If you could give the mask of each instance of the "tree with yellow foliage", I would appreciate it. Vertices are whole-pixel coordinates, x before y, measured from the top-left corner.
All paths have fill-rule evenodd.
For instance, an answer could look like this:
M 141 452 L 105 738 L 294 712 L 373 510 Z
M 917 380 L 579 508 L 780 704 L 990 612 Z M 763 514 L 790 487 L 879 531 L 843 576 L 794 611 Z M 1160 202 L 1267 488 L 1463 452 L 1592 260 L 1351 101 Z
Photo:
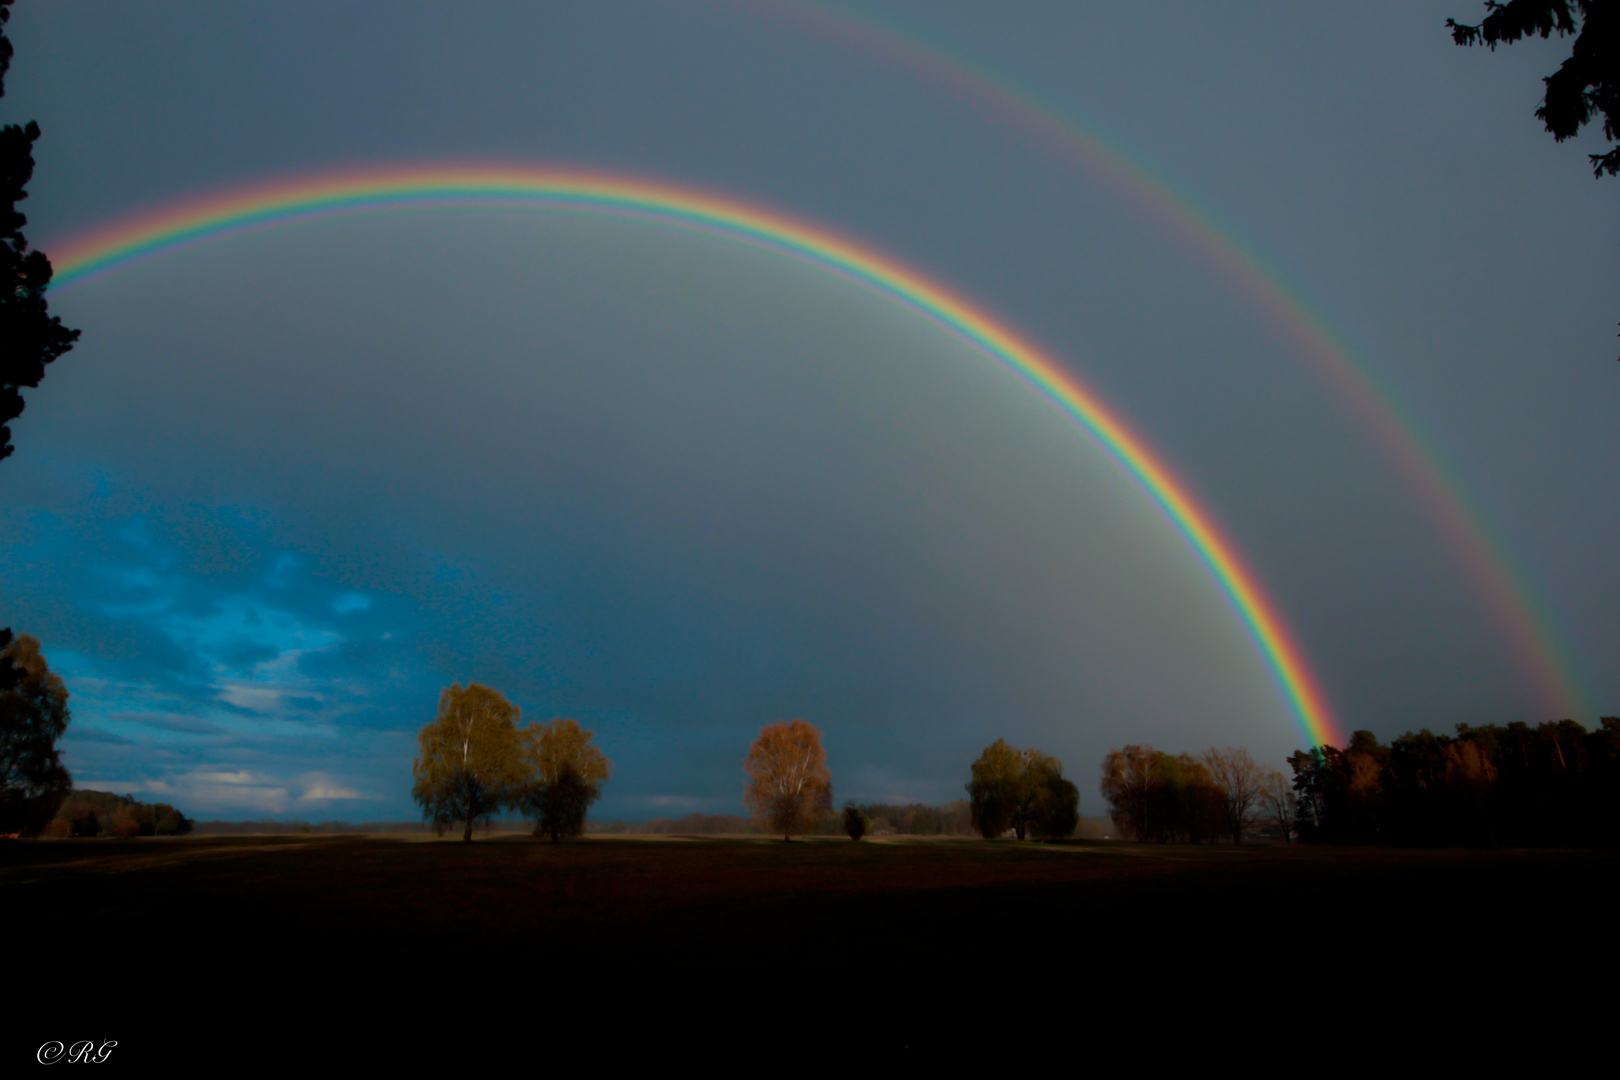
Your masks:
M 611 764 L 598 747 L 591 744 L 592 732 L 583 729 L 573 719 L 561 718 L 521 729 L 527 777 L 518 795 L 517 804 L 536 821 L 535 836 L 549 835 L 554 843 L 565 837 L 574 837 L 583 833 L 588 806 L 600 797 L 602 784 L 609 778 Z
M 513 801 L 524 779 L 522 746 L 515 724 L 520 711 L 498 691 L 471 682 L 465 687 L 455 684 L 441 692 L 438 716 L 419 732 L 419 755 L 413 763 L 413 797 L 423 807 L 424 815 L 440 833 L 455 823 L 463 824 L 463 841 L 471 841 L 474 822 L 487 819 Z
M 804 832 L 814 827 L 832 812 L 832 786 L 818 730 L 801 718 L 764 727 L 753 744 L 743 767 L 751 779 L 745 791 L 745 801 L 756 821 L 789 840 L 794 832 Z

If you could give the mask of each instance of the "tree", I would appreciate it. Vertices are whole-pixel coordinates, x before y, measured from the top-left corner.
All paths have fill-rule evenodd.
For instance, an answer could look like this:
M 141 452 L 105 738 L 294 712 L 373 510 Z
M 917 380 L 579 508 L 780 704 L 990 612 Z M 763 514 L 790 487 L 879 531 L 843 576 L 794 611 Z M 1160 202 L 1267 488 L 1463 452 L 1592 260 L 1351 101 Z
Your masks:
M 592 732 L 583 729 L 572 719 L 562 718 L 521 730 L 527 776 L 518 795 L 518 804 L 536 821 L 535 836 L 549 834 L 554 844 L 564 837 L 574 837 L 583 833 L 588 807 L 600 797 L 602 784 L 609 778 L 610 763 L 598 748 L 590 743 Z
M 847 835 L 854 841 L 859 841 L 871 829 L 872 821 L 853 801 L 847 801 L 844 807 L 842 822 L 843 828 Z
M 1000 739 L 985 749 L 971 767 L 971 779 L 965 788 L 970 796 L 973 824 L 985 839 L 995 839 L 1012 827 L 1024 800 L 1025 754 L 1009 746 L 1004 739 Z
M 988 840 L 1000 836 L 1010 827 L 1021 841 L 1030 833 L 1041 839 L 1061 839 L 1072 834 L 1078 822 L 1079 789 L 1062 777 L 1062 762 L 1038 750 L 1016 750 L 999 738 L 971 766 L 971 781 L 965 786 L 969 794 L 973 826 Z
M 1274 769 L 1264 772 L 1260 778 L 1259 803 L 1264 820 L 1280 829 L 1286 844 L 1291 843 L 1290 836 L 1294 827 L 1297 809 L 1297 798 L 1289 781 L 1280 771 Z
M 1149 836 L 1149 814 L 1152 797 L 1161 782 L 1159 753 L 1149 746 L 1132 744 L 1121 750 L 1111 750 L 1102 766 L 1101 791 L 1110 808 L 1110 816 L 1116 828 L 1142 841 Z
M 1468 25 L 1446 20 L 1457 46 L 1483 44 L 1492 51 L 1500 44 L 1511 44 L 1533 35 L 1546 39 L 1555 33 L 1561 37 L 1576 35 L 1570 55 L 1553 75 L 1543 78 L 1546 91 L 1535 115 L 1559 143 L 1576 135 L 1595 115 L 1602 115 L 1604 136 L 1612 142 L 1620 138 L 1620 11 L 1608 0 L 1486 0 L 1487 16 L 1480 24 Z M 1595 177 L 1620 173 L 1620 147 L 1603 154 L 1589 155 Z
M 1261 771 L 1245 748 L 1213 749 L 1204 752 L 1201 759 L 1212 780 L 1225 827 L 1232 836 L 1234 844 L 1241 843 L 1243 833 L 1252 826 L 1260 810 L 1262 779 Z
M 753 744 L 743 766 L 750 779 L 743 798 L 754 818 L 771 831 L 783 833 L 784 840 L 789 840 L 794 832 L 804 832 L 820 823 L 832 810 L 832 788 L 818 729 L 801 719 L 765 726 Z
M 471 682 L 464 688 L 457 683 L 441 692 L 438 716 L 419 732 L 419 755 L 413 763 L 413 797 L 423 808 L 424 816 L 440 832 L 458 822 L 463 824 L 463 841 L 471 841 L 474 821 L 484 820 L 511 803 L 523 779 L 522 748 L 514 725 L 520 711 L 498 692 Z
M 1026 786 L 1032 793 L 1024 819 L 1025 826 L 1034 838 L 1042 840 L 1060 840 L 1072 836 L 1079 823 L 1079 791 L 1076 785 L 1062 777 L 1062 762 L 1039 751 L 1028 751 L 1029 761 Z
M 19 389 L 37 387 L 44 376 L 45 366 L 69 350 L 80 335 L 48 314 L 45 291 L 52 277 L 52 267 L 43 252 L 31 251 L 21 231 L 27 218 L 16 210 L 16 204 L 27 197 L 26 188 L 35 167 L 31 148 L 41 132 L 32 120 L 26 126 L 8 125 L 0 129 L 0 274 L 5 277 L 0 289 L 0 460 L 12 454 L 9 422 L 19 416 L 26 407 Z M 9 18 L 11 0 L 0 0 L 0 98 L 13 50 L 2 29 Z
M 61 762 L 57 743 L 72 718 L 66 704 L 69 696 L 61 679 L 50 671 L 36 639 L 26 634 L 13 637 L 8 629 L 0 634 L 0 733 L 0 832 L 37 834 L 53 817 L 71 789 L 71 776 Z
M 1559 143 L 1576 135 L 1594 116 L 1601 116 L 1604 136 L 1612 143 L 1620 138 L 1620 10 L 1609 0 L 1486 0 L 1487 15 L 1480 23 L 1471 25 L 1446 20 L 1457 46 L 1484 45 L 1493 52 L 1499 44 L 1511 44 L 1529 36 L 1576 36 L 1570 55 L 1553 74 L 1544 78 L 1545 94 L 1534 114 Z M 1620 174 L 1620 146 L 1605 153 L 1588 155 L 1595 177 Z

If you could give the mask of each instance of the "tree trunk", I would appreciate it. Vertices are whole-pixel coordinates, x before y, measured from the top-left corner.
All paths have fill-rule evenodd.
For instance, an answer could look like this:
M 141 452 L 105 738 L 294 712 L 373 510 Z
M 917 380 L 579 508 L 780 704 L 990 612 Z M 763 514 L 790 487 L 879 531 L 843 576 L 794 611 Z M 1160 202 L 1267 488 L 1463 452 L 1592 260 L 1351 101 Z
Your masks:
M 551 831 L 551 838 L 553 843 L 555 844 L 560 842 L 560 830 L 554 826 Z
M 463 842 L 472 842 L 473 819 L 469 816 L 465 821 L 464 827 Z

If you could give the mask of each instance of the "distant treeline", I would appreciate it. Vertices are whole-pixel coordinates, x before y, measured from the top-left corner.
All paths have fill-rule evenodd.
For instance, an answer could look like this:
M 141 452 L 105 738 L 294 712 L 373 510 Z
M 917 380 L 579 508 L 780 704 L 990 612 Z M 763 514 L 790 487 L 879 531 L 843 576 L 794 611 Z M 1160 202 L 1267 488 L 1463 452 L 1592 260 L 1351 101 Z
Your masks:
M 1423 731 L 1405 734 L 1385 746 L 1367 731 L 1357 731 L 1343 751 L 1328 745 L 1291 755 L 1300 839 L 1324 842 L 1411 845 L 1614 845 L 1620 842 L 1620 718 L 1607 717 L 1593 732 L 1570 720 L 1543 723 L 1533 728 L 1524 723 L 1478 727 L 1458 725 L 1455 737 Z
M 262 834 L 277 835 L 300 834 L 364 834 L 387 833 L 424 833 L 433 831 L 431 824 L 417 821 L 370 822 L 352 823 L 344 821 L 331 821 L 315 823 L 295 819 L 288 821 L 227 821 L 215 820 L 195 822 L 194 833 L 198 835 L 241 835 Z
M 185 835 L 193 831 L 194 823 L 171 805 L 164 803 L 149 804 L 111 793 L 91 790 L 75 790 L 70 792 L 41 834 L 47 838 L 60 839 L 71 838 Z
M 886 834 L 936 836 L 972 836 L 979 835 L 972 822 L 970 803 L 964 800 L 957 800 L 938 807 L 916 804 L 856 804 L 857 810 L 872 821 L 870 835 L 881 836 Z

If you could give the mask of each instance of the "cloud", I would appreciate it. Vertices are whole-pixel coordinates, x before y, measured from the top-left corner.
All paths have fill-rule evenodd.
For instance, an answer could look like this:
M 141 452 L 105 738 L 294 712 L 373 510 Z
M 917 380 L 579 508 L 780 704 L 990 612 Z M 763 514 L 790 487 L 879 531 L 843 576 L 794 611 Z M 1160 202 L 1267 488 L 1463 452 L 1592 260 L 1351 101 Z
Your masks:
M 65 734 L 64 738 L 81 741 L 117 745 L 133 745 L 133 741 L 125 737 L 92 727 L 88 727 L 80 724 L 71 724 Z
M 165 780 L 151 780 L 139 786 L 143 793 L 162 797 L 181 806 L 182 810 L 194 817 L 211 813 L 248 811 L 259 813 L 279 814 L 287 811 L 291 803 L 289 788 L 285 785 L 247 770 L 232 771 L 200 771 L 171 777 Z
M 354 789 L 337 784 L 323 776 L 316 775 L 305 779 L 306 789 L 297 799 L 298 804 L 332 800 L 358 800 L 371 798 Z
M 166 731 L 194 734 L 206 734 L 210 735 L 223 733 L 225 729 L 216 724 L 196 717 L 165 713 L 143 713 L 120 712 L 110 714 L 109 719 L 123 723 L 131 723 Z

